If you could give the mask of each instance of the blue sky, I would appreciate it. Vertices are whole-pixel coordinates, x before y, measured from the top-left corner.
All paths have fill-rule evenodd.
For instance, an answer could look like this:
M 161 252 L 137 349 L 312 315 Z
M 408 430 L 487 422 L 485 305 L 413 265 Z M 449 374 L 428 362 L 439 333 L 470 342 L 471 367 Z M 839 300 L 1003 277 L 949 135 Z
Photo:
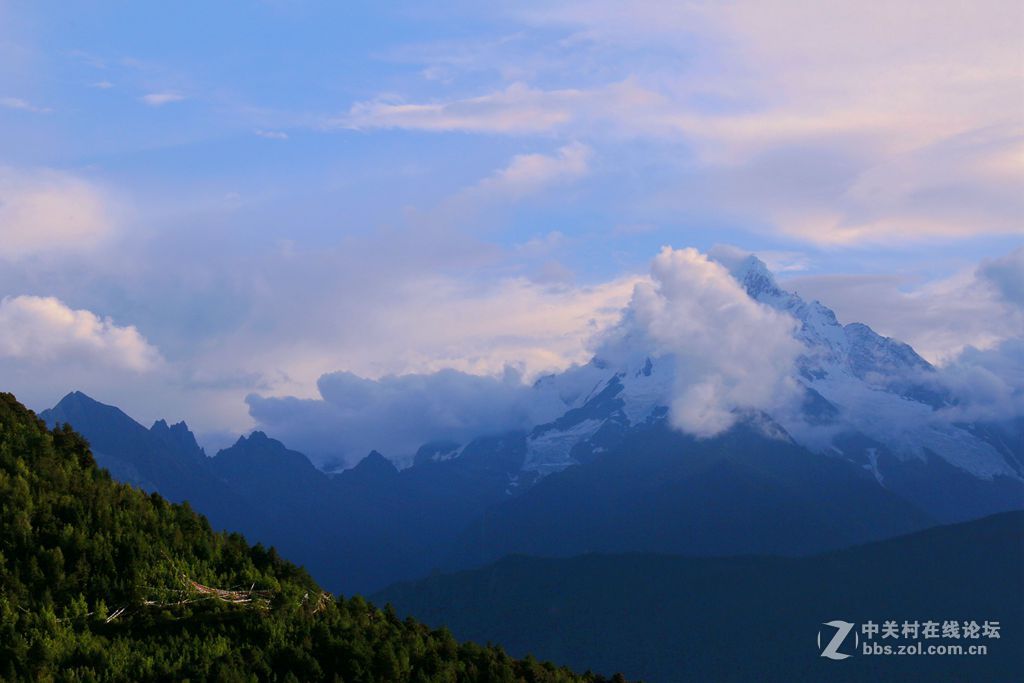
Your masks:
M 791 286 L 834 305 L 845 320 L 862 320 L 911 342 L 935 362 L 1020 334 L 1019 310 L 1006 308 L 975 276 L 989 262 L 1017 264 L 1022 238 L 1022 8 L 1014 2 L 846 2 L 618 3 L 337 3 L 284 0 L 230 3 L 0 2 L 0 288 L 7 331 L 0 331 L 0 378 L 37 409 L 75 388 L 133 407 L 140 419 L 186 418 L 205 434 L 237 432 L 252 426 L 245 395 L 316 397 L 318 376 L 341 370 L 368 377 L 446 368 L 493 376 L 509 364 L 529 377 L 586 358 L 593 332 L 612 322 L 659 248 L 731 244 L 760 254 Z

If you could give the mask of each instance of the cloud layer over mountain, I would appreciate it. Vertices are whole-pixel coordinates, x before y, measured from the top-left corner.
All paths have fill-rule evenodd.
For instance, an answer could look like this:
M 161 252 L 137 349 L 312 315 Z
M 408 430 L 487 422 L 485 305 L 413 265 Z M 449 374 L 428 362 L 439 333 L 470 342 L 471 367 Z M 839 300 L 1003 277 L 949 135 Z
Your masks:
M 672 395 L 663 397 L 671 407 L 671 420 L 679 429 L 700 436 L 711 436 L 729 428 L 743 411 L 779 409 L 798 396 L 792 377 L 794 361 L 801 348 L 792 335 L 796 321 L 750 299 L 727 269 L 693 249 L 674 250 L 666 247 L 652 262 L 650 282 L 639 282 L 619 324 L 595 336 L 596 354 L 617 363 L 626 356 L 670 358 L 675 368 Z M 507 369 L 502 377 L 477 376 L 447 369 L 432 373 L 385 376 L 374 381 L 345 371 L 325 374 L 318 380 L 319 399 L 250 395 L 247 399 L 251 414 L 262 428 L 321 461 L 336 458 L 349 465 L 375 447 L 393 457 L 410 456 L 421 444 L 434 439 L 464 441 L 483 434 L 526 428 L 558 417 L 566 408 L 554 392 L 529 387 L 515 370 Z
M 349 372 L 336 372 L 323 375 L 317 383 L 322 399 L 275 398 L 250 395 L 247 400 L 252 416 L 270 433 L 321 462 L 330 461 L 351 466 L 374 448 L 399 461 L 412 456 L 418 447 L 431 440 L 446 439 L 464 443 L 475 436 L 524 428 L 556 417 L 564 408 L 554 397 L 535 393 L 512 368 L 508 368 L 502 377 L 477 376 L 449 369 L 427 374 L 389 375 L 376 380 L 363 378 Z

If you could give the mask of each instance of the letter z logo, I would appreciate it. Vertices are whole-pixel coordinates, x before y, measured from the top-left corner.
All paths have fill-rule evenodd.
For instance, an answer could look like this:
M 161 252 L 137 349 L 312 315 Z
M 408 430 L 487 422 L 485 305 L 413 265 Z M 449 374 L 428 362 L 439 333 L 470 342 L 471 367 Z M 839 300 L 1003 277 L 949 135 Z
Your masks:
M 818 647 L 821 652 L 821 656 L 834 660 L 842 660 L 852 656 L 838 651 L 851 631 L 856 624 L 840 620 L 834 620 L 822 624 L 837 629 L 832 638 L 822 650 L 822 635 L 820 629 L 818 635 Z M 855 644 L 855 648 L 859 646 L 859 635 L 854 631 Z

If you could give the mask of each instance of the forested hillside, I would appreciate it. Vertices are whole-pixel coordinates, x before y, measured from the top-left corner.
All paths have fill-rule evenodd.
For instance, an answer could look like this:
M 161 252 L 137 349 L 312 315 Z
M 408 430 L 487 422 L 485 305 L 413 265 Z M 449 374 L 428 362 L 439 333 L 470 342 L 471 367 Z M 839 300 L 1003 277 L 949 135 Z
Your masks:
M 304 571 L 279 557 L 273 549 L 248 545 L 240 534 L 214 533 L 207 521 L 189 508 L 114 482 L 106 471 L 98 468 L 84 439 L 66 426 L 52 431 L 10 394 L 0 394 L 0 680 L 91 680 L 472 681 L 603 681 L 602 676 L 582 675 L 529 659 L 515 661 L 497 647 L 460 644 L 445 630 L 432 630 L 410 619 L 400 621 L 390 609 L 378 610 L 359 598 L 335 598 L 321 591 Z

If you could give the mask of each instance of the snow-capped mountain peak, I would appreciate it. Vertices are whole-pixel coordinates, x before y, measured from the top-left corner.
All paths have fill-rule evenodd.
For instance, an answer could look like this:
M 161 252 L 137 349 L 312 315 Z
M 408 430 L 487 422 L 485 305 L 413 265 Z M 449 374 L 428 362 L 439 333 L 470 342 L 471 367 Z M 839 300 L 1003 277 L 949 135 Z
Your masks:
M 779 288 L 774 276 L 763 261 L 751 254 L 742 259 L 726 266 L 733 278 L 741 285 L 751 298 L 758 300 L 765 298 L 781 297 L 787 294 Z
M 964 426 L 947 422 L 938 411 L 950 400 L 934 381 L 935 369 L 905 343 L 878 334 L 867 325 L 856 322 L 842 324 L 832 310 L 818 301 L 809 301 L 781 287 L 763 261 L 751 254 L 722 263 L 751 299 L 796 320 L 794 336 L 802 348 L 792 373 L 803 399 L 800 405 L 766 416 L 798 442 L 822 454 L 865 461 L 865 468 L 881 479 L 877 464 L 880 453 L 902 460 L 926 460 L 934 456 L 983 480 L 998 476 L 1022 478 L 1018 466 Z M 672 355 L 659 355 L 643 335 L 628 331 L 615 339 L 613 352 L 537 382 L 536 391 L 555 391 L 566 404 L 566 414 L 553 422 L 535 427 L 528 438 L 524 470 L 543 476 L 583 461 L 611 447 L 630 429 L 647 421 L 665 419 L 676 391 L 676 366 Z

